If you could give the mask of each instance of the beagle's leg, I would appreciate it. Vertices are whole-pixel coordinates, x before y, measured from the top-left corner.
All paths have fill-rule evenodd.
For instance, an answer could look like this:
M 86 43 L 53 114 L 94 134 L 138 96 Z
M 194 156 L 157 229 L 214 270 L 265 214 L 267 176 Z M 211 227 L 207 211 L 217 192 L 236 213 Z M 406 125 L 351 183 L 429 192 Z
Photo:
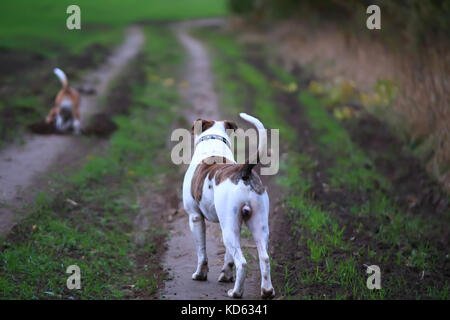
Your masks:
M 58 114 L 57 113 L 56 118 L 55 125 L 57 130 L 61 131 L 65 130 L 63 128 L 63 121 L 62 117 Z
M 73 122 L 73 126 L 74 134 L 79 135 L 81 131 L 80 130 L 80 121 L 78 119 L 74 119 Z
M 269 257 L 267 252 L 268 248 L 269 228 L 268 223 L 268 219 L 263 217 L 268 215 L 263 215 L 258 212 L 254 212 L 250 218 L 246 222 L 247 225 L 253 236 L 257 248 L 259 260 L 261 275 L 261 297 L 264 299 L 272 299 L 275 295 L 275 291 L 273 287 L 271 282 L 270 267 L 270 262 Z
M 233 258 L 228 249 L 226 249 L 224 263 L 220 274 L 218 280 L 220 282 L 232 282 L 233 280 L 233 269 L 234 265 Z
M 63 123 L 62 127 L 63 131 L 68 131 L 72 125 L 72 121 L 70 120 L 68 120 L 64 122 Z
M 203 215 L 196 213 L 189 213 L 189 222 L 190 228 L 194 236 L 195 242 L 197 249 L 198 263 L 196 272 L 192 274 L 192 279 L 202 281 L 207 280 L 207 274 L 209 270 L 208 265 L 208 261 L 206 251 L 206 227 Z

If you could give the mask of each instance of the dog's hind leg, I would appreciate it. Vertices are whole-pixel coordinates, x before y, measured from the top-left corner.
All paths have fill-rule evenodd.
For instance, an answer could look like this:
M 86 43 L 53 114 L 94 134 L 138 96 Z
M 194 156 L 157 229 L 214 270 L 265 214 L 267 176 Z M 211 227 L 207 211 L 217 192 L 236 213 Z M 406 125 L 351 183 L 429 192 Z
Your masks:
M 275 291 L 273 287 L 271 282 L 270 267 L 270 262 L 269 257 L 267 252 L 268 248 L 268 241 L 269 233 L 268 222 L 266 217 L 261 217 L 258 213 L 254 213 L 250 219 L 246 221 L 247 226 L 251 232 L 255 241 L 258 253 L 261 275 L 261 297 L 264 299 L 269 299 L 275 297 Z
M 244 284 L 246 273 L 247 262 L 242 252 L 240 245 L 240 230 L 239 226 L 226 225 L 224 225 L 222 229 L 223 233 L 223 241 L 227 250 L 233 259 L 234 263 L 236 267 L 236 279 L 235 283 L 234 288 L 228 291 L 228 296 L 235 298 L 241 298 L 243 294 Z
M 189 215 L 189 222 L 190 228 L 194 236 L 195 241 L 197 249 L 198 263 L 196 272 L 192 274 L 192 279 L 202 281 L 207 280 L 208 267 L 208 263 L 206 251 L 206 227 L 205 223 L 204 218 L 201 214 L 193 213 Z
M 218 279 L 219 282 L 232 282 L 233 280 L 233 267 L 234 265 L 233 258 L 228 249 L 226 249 L 225 255 L 225 259 L 224 264 Z

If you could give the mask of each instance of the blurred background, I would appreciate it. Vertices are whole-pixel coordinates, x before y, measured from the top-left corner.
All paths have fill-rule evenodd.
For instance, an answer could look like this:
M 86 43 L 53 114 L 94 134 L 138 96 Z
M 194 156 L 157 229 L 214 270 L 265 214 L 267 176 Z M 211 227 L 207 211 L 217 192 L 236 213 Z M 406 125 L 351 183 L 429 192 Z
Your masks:
M 316 1 L 278 0 L 233 0 L 149 1 L 132 0 L 126 3 L 119 1 L 76 1 L 82 9 L 82 31 L 69 31 L 63 27 L 67 18 L 66 10 L 71 1 L 19 1 L 4 1 L 0 6 L 2 18 L 0 24 L 2 75 L 7 76 L 44 60 L 71 56 L 84 66 L 99 60 L 109 47 L 120 42 L 123 28 L 126 24 L 148 21 L 168 21 L 216 16 L 232 16 L 250 30 L 255 27 L 267 34 L 265 40 L 277 43 L 284 63 L 291 69 L 293 65 L 313 62 L 320 67 L 324 76 L 345 78 L 364 91 L 387 90 L 386 97 L 365 95 L 363 99 L 372 105 L 371 99 L 393 99 L 395 93 L 395 102 L 389 110 L 379 110 L 379 115 L 392 125 L 399 134 L 411 144 L 426 164 L 430 173 L 449 189 L 450 178 L 449 95 L 449 13 L 450 2 L 445 0 L 425 1 L 353 1 L 326 0 Z M 374 4 L 381 6 L 382 30 L 368 30 L 365 26 L 367 6 Z M 0 126 L 0 135 L 5 136 L 17 117 L 10 114 L 16 111 L 3 108 L 2 118 L 12 118 Z M 89 56 L 82 56 L 88 47 Z M 26 109 L 25 103 L 17 103 Z
M 279 299 L 448 299 L 449 286 L 450 158 L 450 0 L 133 0 L 39 0 L 0 1 L 0 299 L 166 299 L 165 282 L 186 275 L 189 279 L 177 298 L 188 298 L 204 289 L 189 278 L 194 266 L 194 246 L 187 231 L 186 215 L 181 202 L 181 184 L 186 167 L 172 164 L 170 134 L 176 128 L 191 128 L 190 119 L 214 114 L 247 126 L 237 115 L 243 111 L 258 117 L 268 129 L 280 129 L 280 170 L 276 176 L 261 177 L 269 189 L 271 242 L 269 247 L 274 288 Z M 56 66 L 62 68 L 81 95 L 84 134 L 78 137 L 35 131 L 48 113 L 61 86 L 52 71 Z M 242 228 L 244 254 L 249 263 L 248 278 L 251 284 L 259 283 L 257 256 L 249 230 Z M 81 267 L 83 278 L 82 290 L 68 290 L 66 267 L 75 264 Z M 368 290 L 366 269 L 373 264 L 382 269 L 382 290 Z M 67 6 L 75 4 L 81 8 L 81 30 L 67 30 Z M 378 5 L 381 12 L 381 30 L 369 30 L 366 26 L 368 5 Z M 259 298 L 259 287 L 249 284 L 246 298 Z M 227 298 L 213 283 L 209 299 Z M 184 233 L 180 254 L 169 241 Z M 223 250 L 217 250 L 217 268 L 221 268 Z M 173 266 L 167 261 L 171 258 L 187 259 Z M 220 235 L 212 238 L 221 249 Z
M 377 104 L 377 99 L 396 99 L 388 103 L 392 108 L 376 111 L 379 117 L 393 126 L 395 130 L 412 144 L 417 153 L 425 162 L 430 172 L 443 183 L 444 187 L 449 191 L 450 138 L 449 133 L 450 100 L 448 75 L 450 70 L 449 60 L 450 8 L 450 1 L 345 1 L 333 0 L 309 1 L 283 0 L 279 1 L 261 0 L 249 1 L 229 0 L 229 8 L 233 12 L 246 17 L 246 23 L 255 23 L 274 35 L 272 39 L 279 45 L 288 66 L 313 62 L 318 66 L 326 77 L 337 77 L 347 79 L 364 91 L 375 90 L 375 95 L 361 96 L 366 106 Z M 365 27 L 366 8 L 373 3 L 381 8 L 381 30 L 370 30 Z

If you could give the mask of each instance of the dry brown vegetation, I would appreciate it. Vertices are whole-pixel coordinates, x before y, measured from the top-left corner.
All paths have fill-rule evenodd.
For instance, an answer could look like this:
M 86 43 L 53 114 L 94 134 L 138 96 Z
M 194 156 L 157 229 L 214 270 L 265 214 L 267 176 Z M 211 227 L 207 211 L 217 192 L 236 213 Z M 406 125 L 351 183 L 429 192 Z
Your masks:
M 439 181 L 447 192 L 450 192 L 450 83 L 449 79 L 450 69 L 450 56 L 447 43 L 435 41 L 432 46 L 416 49 L 406 44 L 402 47 L 389 45 L 375 38 L 349 32 L 332 23 L 323 24 L 318 27 L 296 20 L 277 23 L 262 35 L 256 31 L 246 38 L 250 41 L 264 37 L 264 41 L 271 41 L 278 50 L 280 61 L 288 70 L 298 66 L 312 65 L 316 73 L 326 81 L 349 81 L 361 93 L 373 94 L 376 85 L 379 80 L 387 80 L 395 89 L 395 100 L 386 108 L 377 110 L 377 116 L 391 125 L 396 131 L 423 161 L 429 173 Z M 237 24 L 245 23 L 240 20 Z

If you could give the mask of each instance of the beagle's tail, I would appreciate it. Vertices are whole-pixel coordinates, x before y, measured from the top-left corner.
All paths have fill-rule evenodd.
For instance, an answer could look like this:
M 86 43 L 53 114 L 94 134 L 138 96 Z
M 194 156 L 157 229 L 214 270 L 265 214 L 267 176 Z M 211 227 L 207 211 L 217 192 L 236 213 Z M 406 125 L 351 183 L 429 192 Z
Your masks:
M 69 87 L 68 79 L 65 73 L 60 69 L 55 67 L 54 72 L 61 82 L 64 90 L 67 90 Z
M 257 153 L 253 155 L 249 155 L 249 159 L 244 166 L 243 170 L 244 172 L 244 178 L 249 176 L 253 167 L 258 163 L 263 154 L 265 154 L 267 146 L 267 133 L 265 128 L 261 121 L 256 118 L 245 113 L 240 113 L 240 117 L 250 123 L 254 125 L 258 131 L 258 135 L 259 139 Z

